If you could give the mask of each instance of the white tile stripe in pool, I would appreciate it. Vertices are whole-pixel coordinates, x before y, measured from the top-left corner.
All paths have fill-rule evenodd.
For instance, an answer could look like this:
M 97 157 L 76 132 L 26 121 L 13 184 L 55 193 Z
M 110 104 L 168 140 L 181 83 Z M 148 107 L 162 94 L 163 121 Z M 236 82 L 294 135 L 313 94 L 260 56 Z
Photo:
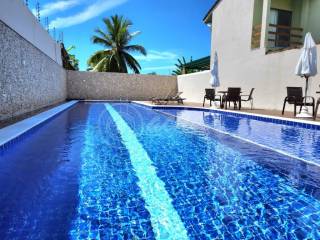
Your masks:
M 155 233 L 156 239 L 174 239 L 181 240 L 188 239 L 187 232 L 178 213 L 176 211 L 172 204 L 172 200 L 165 188 L 164 182 L 157 176 L 156 171 L 148 154 L 137 138 L 134 132 L 126 122 L 110 104 L 105 104 L 105 106 L 115 123 L 120 134 L 123 142 L 129 152 L 131 163 L 139 180 L 137 183 L 141 190 L 142 196 L 146 203 L 146 207 L 151 216 L 151 221 L 154 233 Z

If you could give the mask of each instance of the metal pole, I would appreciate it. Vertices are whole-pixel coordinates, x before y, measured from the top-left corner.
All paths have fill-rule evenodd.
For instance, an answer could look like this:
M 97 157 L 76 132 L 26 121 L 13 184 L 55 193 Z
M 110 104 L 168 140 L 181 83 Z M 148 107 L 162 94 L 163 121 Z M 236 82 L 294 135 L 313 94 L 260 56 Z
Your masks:
M 306 108 L 307 102 L 307 98 L 308 84 L 309 76 L 305 76 L 306 80 L 305 95 L 305 99 L 304 99 L 305 101 L 304 104 Z
M 56 42 L 56 30 L 54 26 L 53 28 L 53 37 Z

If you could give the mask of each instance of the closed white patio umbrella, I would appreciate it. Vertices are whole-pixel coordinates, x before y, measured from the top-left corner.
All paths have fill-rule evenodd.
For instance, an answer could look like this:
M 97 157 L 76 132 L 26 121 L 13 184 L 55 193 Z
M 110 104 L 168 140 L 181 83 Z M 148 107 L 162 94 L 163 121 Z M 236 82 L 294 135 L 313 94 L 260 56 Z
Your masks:
M 316 45 L 311 35 L 311 33 L 306 33 L 304 44 L 300 58 L 295 70 L 295 74 L 299 76 L 304 77 L 306 80 L 305 95 L 305 105 L 306 103 L 306 99 L 308 91 L 309 79 L 311 77 L 316 75 L 317 73 L 317 50 Z M 307 118 L 312 116 L 308 111 L 307 107 L 305 106 L 304 106 L 300 114 L 297 115 L 297 117 Z
M 210 85 L 214 88 L 219 87 L 220 85 L 218 70 L 218 57 L 217 52 L 215 52 L 213 66 L 211 72 Z

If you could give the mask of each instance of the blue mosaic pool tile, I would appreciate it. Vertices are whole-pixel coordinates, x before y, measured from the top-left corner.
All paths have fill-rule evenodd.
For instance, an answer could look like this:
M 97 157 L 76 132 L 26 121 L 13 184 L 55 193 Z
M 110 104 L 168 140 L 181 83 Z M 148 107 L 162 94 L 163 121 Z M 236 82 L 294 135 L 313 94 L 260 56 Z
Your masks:
M 188 120 L 192 122 L 213 128 L 255 143 L 260 144 L 278 151 L 281 151 L 289 155 L 312 162 L 319 163 L 320 149 L 320 127 L 318 130 L 314 129 L 317 125 L 308 124 L 290 121 L 282 122 L 283 120 L 274 119 L 275 122 L 260 121 L 260 116 L 255 120 L 248 115 L 241 114 L 236 116 L 232 113 L 221 113 L 209 111 L 192 110 L 186 111 L 173 108 L 162 108 L 161 112 L 174 116 L 178 119 L 180 118 Z
M 150 109 L 130 104 L 116 103 L 112 105 L 129 125 L 148 154 L 156 171 L 157 177 L 162 180 L 175 210 L 179 215 L 190 239 L 320 239 L 320 171 L 319 167 L 234 138 L 182 120 L 178 118 L 168 117 Z M 128 153 L 115 126 L 101 103 L 84 104 L 80 103 L 72 110 L 65 112 L 35 131 L 31 136 L 11 146 L 1 154 L 0 163 L 0 239 L 16 239 L 23 235 L 25 239 L 88 239 L 156 239 L 150 219 L 150 214 L 141 193 L 136 173 L 132 167 Z M 227 132 L 248 134 L 251 120 L 243 117 L 237 118 L 219 115 L 212 117 L 204 115 L 205 124 L 221 123 Z M 293 123 L 289 121 L 279 132 L 279 136 L 287 146 L 293 145 L 302 132 L 311 130 L 307 124 L 298 131 L 287 126 Z M 307 153 L 317 157 L 318 150 L 315 146 Z M 312 133 L 317 147 L 317 133 Z
M 310 215 L 319 213 L 319 202 L 308 194 L 319 190 L 319 178 L 315 178 L 311 181 L 307 168 L 297 168 L 299 161 L 246 143 L 242 143 L 229 137 L 210 131 L 205 130 L 197 125 L 192 125 L 180 119 L 178 129 L 173 120 L 169 120 L 151 111 L 146 112 L 142 114 L 152 122 L 162 122 L 161 127 L 147 129 L 142 127 L 148 123 L 140 122 L 132 122 L 132 126 L 152 158 L 158 170 L 158 174 L 166 183 L 167 190 L 171 195 L 174 205 L 182 218 L 191 239 L 212 235 L 213 238 L 222 239 L 280 239 L 284 236 L 288 239 L 300 239 L 296 232 L 302 233 L 299 228 L 309 233 L 309 227 L 315 228 L 320 224 L 312 219 Z M 124 117 L 130 115 L 132 120 L 139 110 L 126 109 Z M 292 176 L 302 176 L 306 175 L 296 183 Z M 310 189 L 307 195 L 304 191 L 307 185 Z M 226 145 L 219 147 L 218 141 L 222 142 Z M 239 151 L 231 150 L 236 145 Z M 318 234 L 311 233 L 313 238 Z M 121 106 L 117 109 L 121 113 Z M 270 156 L 268 161 L 265 156 Z M 128 123 L 132 121 L 127 118 Z M 195 135 L 191 134 L 196 131 Z

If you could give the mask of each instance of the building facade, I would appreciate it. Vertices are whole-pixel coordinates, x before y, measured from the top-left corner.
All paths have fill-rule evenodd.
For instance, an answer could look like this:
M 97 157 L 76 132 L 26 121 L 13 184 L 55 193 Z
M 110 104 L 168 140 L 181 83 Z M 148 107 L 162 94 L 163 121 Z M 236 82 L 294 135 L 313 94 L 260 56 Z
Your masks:
M 244 1 L 232 0 L 217 0 L 203 20 L 211 28 L 211 64 L 216 51 L 219 59 L 219 72 L 221 85 L 219 89 L 225 90 L 229 87 L 241 87 L 243 92 L 249 92 L 251 88 L 255 88 L 254 99 L 255 108 L 274 109 L 281 110 L 286 93 L 286 86 L 299 86 L 304 87 L 305 81 L 293 73 L 299 58 L 305 33 L 311 32 L 316 42 L 320 43 L 320 0 L 248 0 Z M 209 87 L 210 72 L 206 71 L 202 76 L 182 76 L 178 78 L 179 90 L 185 92 L 185 96 L 192 101 L 201 101 L 203 96 L 204 88 Z M 320 91 L 320 75 L 311 79 L 310 95 L 317 97 L 316 91 Z M 197 89 L 191 89 L 191 86 L 197 86 Z M 197 84 L 191 83 L 198 80 Z M 320 54 L 320 44 L 318 48 Z

